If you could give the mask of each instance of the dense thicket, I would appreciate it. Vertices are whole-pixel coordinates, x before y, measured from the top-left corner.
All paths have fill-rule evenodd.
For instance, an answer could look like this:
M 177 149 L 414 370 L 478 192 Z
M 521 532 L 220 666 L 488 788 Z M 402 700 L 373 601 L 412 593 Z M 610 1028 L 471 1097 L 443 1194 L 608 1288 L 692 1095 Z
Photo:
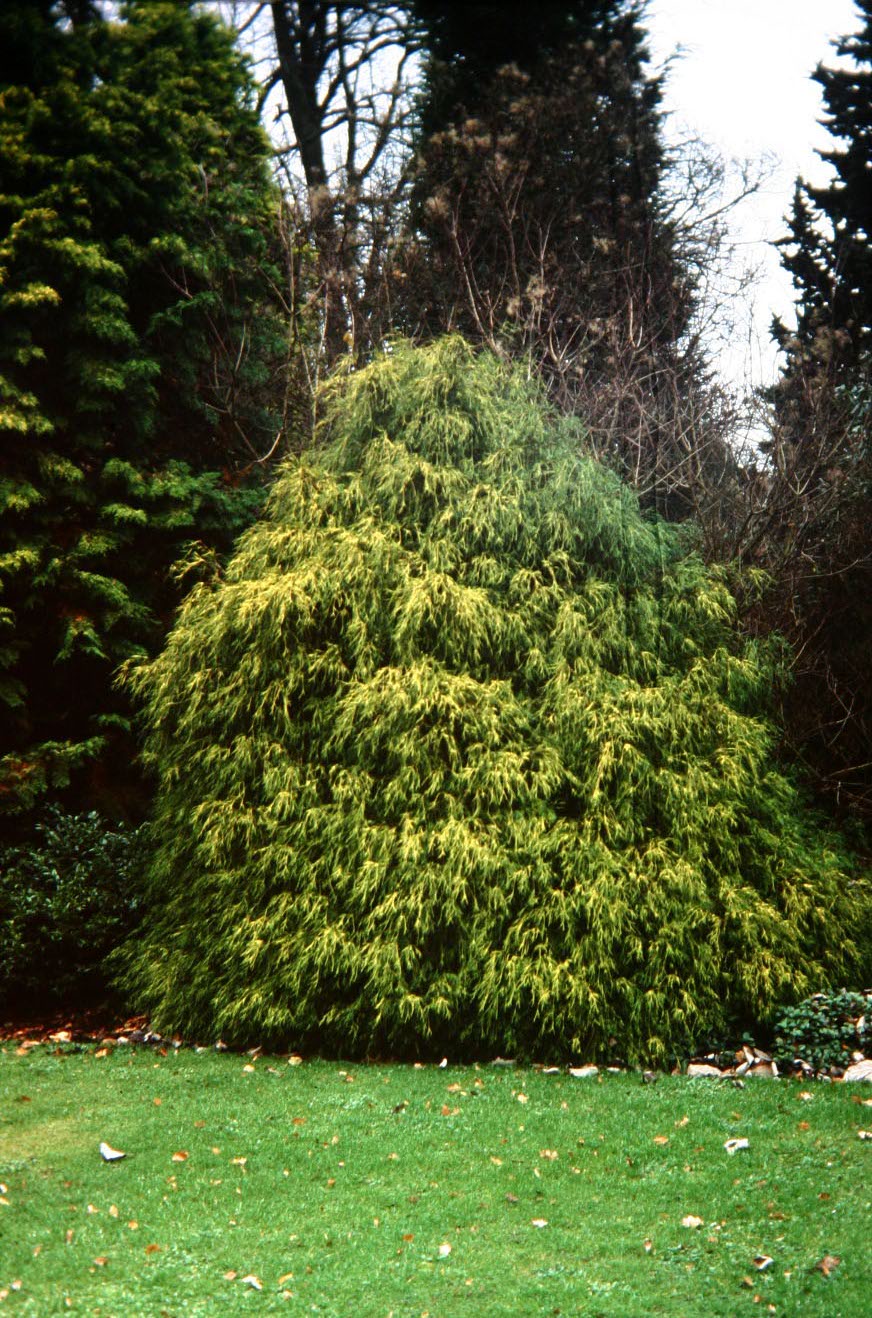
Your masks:
M 831 182 L 818 188 L 799 182 L 781 257 L 796 289 L 796 329 L 775 323 L 776 337 L 785 354 L 785 371 L 772 396 L 775 409 L 770 517 L 764 548 L 776 582 L 770 618 L 791 638 L 797 652 L 796 677 L 787 709 L 792 748 L 805 758 L 832 802 L 872 820 L 872 579 L 869 523 L 872 512 L 872 279 L 872 186 L 868 161 L 872 127 L 872 3 L 858 3 L 859 31 L 836 42 L 839 64 L 819 67 L 815 75 L 823 90 L 826 124 L 834 143 L 822 157 L 832 168 Z
M 161 655 L 129 675 L 146 713 L 147 755 L 159 782 L 147 923 L 127 948 L 126 989 L 161 1029 L 240 1042 L 297 1044 L 335 1052 L 469 1053 L 485 1050 L 659 1058 L 735 1021 L 765 1017 L 778 1003 L 858 972 L 861 896 L 834 841 L 816 830 L 792 784 L 773 768 L 766 710 L 773 670 L 766 653 L 736 641 L 732 599 L 720 576 L 683 551 L 674 529 L 642 519 L 635 496 L 602 466 L 579 455 L 584 437 L 554 420 L 518 374 L 453 337 L 418 350 L 399 345 L 364 370 L 332 380 L 318 447 L 283 469 L 263 520 L 244 535 L 224 575 L 194 587 Z
M 46 789 L 63 787 L 78 767 L 92 766 L 83 799 L 109 801 L 130 768 L 126 705 L 111 689 L 114 667 L 138 648 L 154 648 L 178 598 L 166 572 L 189 539 L 227 547 L 260 503 L 260 491 L 244 476 L 273 445 L 280 419 L 283 330 L 271 288 L 270 224 L 276 203 L 249 73 L 227 30 L 188 3 L 126 3 L 113 22 L 102 21 L 88 3 L 71 7 L 72 24 L 50 0 L 9 0 L 0 9 L 0 719 L 0 803 L 17 811 Z

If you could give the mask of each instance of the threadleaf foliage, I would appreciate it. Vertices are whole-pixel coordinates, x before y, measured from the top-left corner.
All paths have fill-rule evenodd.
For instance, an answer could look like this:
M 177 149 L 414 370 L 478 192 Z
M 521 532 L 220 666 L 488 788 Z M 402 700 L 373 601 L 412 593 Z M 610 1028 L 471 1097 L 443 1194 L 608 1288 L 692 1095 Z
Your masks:
M 844 873 L 845 855 L 810 822 L 795 788 L 773 765 L 765 708 L 773 660 L 735 637 L 732 598 L 722 577 L 683 549 L 675 529 L 642 519 L 634 495 L 608 470 L 580 455 L 580 436 L 550 416 L 519 374 L 451 337 L 421 349 L 399 345 L 360 372 L 335 377 L 327 388 L 319 446 L 283 468 L 263 521 L 244 534 L 224 575 L 195 585 L 161 655 L 127 673 L 147 716 L 147 757 L 159 780 L 148 926 L 126 949 L 125 985 L 163 1030 L 348 1053 L 480 1055 L 483 1050 L 653 1059 L 849 973 L 859 953 L 852 932 L 861 894 Z

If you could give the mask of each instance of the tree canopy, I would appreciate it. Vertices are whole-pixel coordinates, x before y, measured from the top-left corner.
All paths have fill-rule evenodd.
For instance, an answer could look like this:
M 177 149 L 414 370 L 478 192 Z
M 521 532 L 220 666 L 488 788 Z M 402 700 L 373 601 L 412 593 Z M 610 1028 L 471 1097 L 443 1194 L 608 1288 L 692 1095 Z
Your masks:
M 102 765 L 103 788 L 91 781 L 88 792 L 112 791 L 132 757 L 129 742 L 105 759 L 128 718 L 111 686 L 114 667 L 137 648 L 154 648 L 177 598 L 166 573 L 189 539 L 225 547 L 252 516 L 261 495 L 244 476 L 270 448 L 279 429 L 284 331 L 270 285 L 270 223 L 276 200 L 249 74 L 228 30 L 187 3 L 125 3 L 116 21 L 103 21 L 90 5 L 71 6 L 72 23 L 53 5 L 11 1 L 0 12 L 0 511 L 0 711 L 0 799 L 7 808 L 27 805 L 48 786 L 60 789 L 84 763 Z
M 224 574 L 194 587 L 160 656 L 130 670 L 129 681 L 144 708 L 148 759 L 158 783 L 148 922 L 126 949 L 126 988 L 162 1029 L 237 1042 L 306 1044 L 321 1051 L 480 1054 L 480 1050 L 661 1058 L 712 1031 L 767 1014 L 779 1003 L 856 970 L 861 895 L 834 840 L 817 830 L 792 783 L 773 766 L 767 712 L 773 657 L 736 639 L 733 601 L 722 577 L 685 551 L 676 530 L 642 517 L 630 488 L 581 453 L 584 433 L 555 420 L 519 372 L 451 337 L 419 350 L 399 344 L 363 370 L 333 377 L 317 448 L 286 465 L 271 493 L 265 518 L 244 534 Z

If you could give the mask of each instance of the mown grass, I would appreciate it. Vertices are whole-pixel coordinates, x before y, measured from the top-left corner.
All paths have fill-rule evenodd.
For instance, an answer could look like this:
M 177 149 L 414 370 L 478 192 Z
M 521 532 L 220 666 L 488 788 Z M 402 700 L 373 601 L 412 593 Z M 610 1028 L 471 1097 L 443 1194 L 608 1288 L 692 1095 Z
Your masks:
M 107 1316 L 291 1314 L 415 1316 L 569 1314 L 706 1316 L 775 1313 L 866 1318 L 870 1311 L 872 1271 L 868 1246 L 872 1146 L 856 1133 L 872 1123 L 872 1109 L 858 1105 L 861 1088 L 756 1080 L 741 1091 L 715 1081 L 665 1077 L 649 1086 L 632 1074 L 580 1080 L 523 1069 L 356 1066 L 317 1062 L 292 1067 L 283 1059 L 120 1048 L 105 1056 L 41 1046 L 22 1054 L 10 1043 L 0 1054 L 2 1113 L 0 1128 L 0 1287 L 3 1311 L 43 1315 L 76 1312 Z M 102 1139 L 129 1154 L 122 1162 L 104 1164 L 97 1149 Z M 730 1156 L 722 1146 L 730 1137 L 747 1137 L 750 1148 Z M 827 1254 L 841 1260 L 826 1276 L 814 1266 Z M 772 1256 L 771 1268 L 755 1271 L 756 1255 Z M 680 1225 L 686 1214 L 704 1219 L 699 1229 Z

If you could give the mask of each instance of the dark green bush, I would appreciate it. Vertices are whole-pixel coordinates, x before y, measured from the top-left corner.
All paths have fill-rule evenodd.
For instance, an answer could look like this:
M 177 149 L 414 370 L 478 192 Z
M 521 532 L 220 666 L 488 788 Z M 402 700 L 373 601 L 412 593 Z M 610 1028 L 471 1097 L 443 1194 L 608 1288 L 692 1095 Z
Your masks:
M 818 1070 L 825 1070 L 831 1067 L 848 1067 L 854 1050 L 868 1053 L 872 1047 L 872 995 L 844 990 L 836 992 L 819 993 L 784 1011 L 775 1022 L 775 1057 L 779 1063 L 789 1067 L 798 1058 Z
M 51 805 L 42 813 L 28 842 L 0 849 L 0 941 L 2 945 L 0 1004 L 5 1009 L 89 1004 L 107 991 L 103 965 L 106 956 L 129 933 L 140 911 L 142 830 L 108 823 L 96 813 L 76 814 Z
M 725 578 L 686 552 L 676 529 L 643 519 L 632 491 L 582 452 L 585 436 L 554 421 L 520 375 L 453 338 L 416 350 L 400 345 L 364 370 L 335 379 L 324 398 L 320 447 L 283 469 L 263 521 L 243 536 L 225 574 L 194 587 L 160 657 L 133 669 L 131 680 L 146 709 L 148 759 L 159 781 L 148 929 L 129 944 L 126 985 L 158 1029 L 242 1043 L 286 1043 L 343 1053 L 574 1056 L 664 1057 L 717 1030 L 770 1016 L 777 1005 L 856 974 L 863 889 L 849 881 L 850 858 L 840 840 L 822 831 L 789 778 L 777 769 L 766 711 L 774 679 L 772 657 L 741 639 Z

